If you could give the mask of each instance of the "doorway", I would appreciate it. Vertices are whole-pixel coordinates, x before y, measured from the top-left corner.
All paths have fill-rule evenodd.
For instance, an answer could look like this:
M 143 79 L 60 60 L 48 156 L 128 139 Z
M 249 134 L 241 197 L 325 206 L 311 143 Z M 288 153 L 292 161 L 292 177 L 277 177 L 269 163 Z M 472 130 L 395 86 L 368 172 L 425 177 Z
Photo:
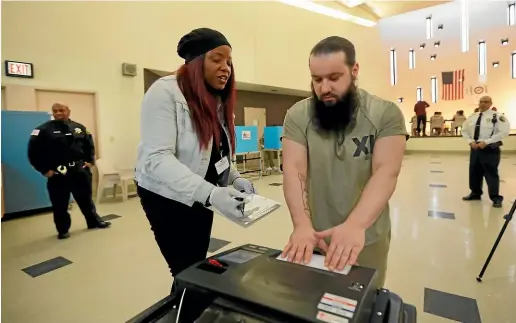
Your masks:
M 147 91 L 153 83 L 162 77 L 172 74 L 169 72 L 159 70 L 151 69 L 144 68 L 144 93 L 148 92 Z
M 258 134 L 258 139 L 259 148 L 261 151 L 261 138 L 263 138 L 264 128 L 266 125 L 266 109 L 264 108 L 248 107 L 244 107 L 244 122 L 246 126 L 257 126 Z M 253 159 L 247 162 L 248 167 L 258 168 L 260 160 L 256 159 Z M 250 158 L 258 158 L 259 154 L 250 154 L 246 157 Z
M 6 110 L 6 93 L 5 88 L 3 85 L 1 88 L 1 110 Z
M 246 126 L 257 126 L 258 128 L 258 140 L 262 138 L 263 136 L 264 127 L 266 126 L 266 109 L 264 108 L 244 107 L 244 122 Z

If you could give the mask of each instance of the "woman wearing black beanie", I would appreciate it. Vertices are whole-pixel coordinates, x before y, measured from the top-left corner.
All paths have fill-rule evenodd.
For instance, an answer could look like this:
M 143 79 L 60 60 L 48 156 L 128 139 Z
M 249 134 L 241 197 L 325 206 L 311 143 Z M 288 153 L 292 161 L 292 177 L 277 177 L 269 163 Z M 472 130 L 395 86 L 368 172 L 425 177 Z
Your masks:
M 234 109 L 236 91 L 230 44 L 220 32 L 206 28 L 199 28 L 185 35 L 179 42 L 176 52 L 186 61 L 177 72 L 156 81 L 145 94 L 142 105 L 141 120 L 141 133 L 135 177 L 139 196 L 157 243 L 168 265 L 173 276 L 206 257 L 211 235 L 213 212 L 206 207 L 212 205 L 227 217 L 243 217 L 242 202 L 236 199 L 255 192 L 252 182 L 241 177 L 230 161 L 235 148 Z

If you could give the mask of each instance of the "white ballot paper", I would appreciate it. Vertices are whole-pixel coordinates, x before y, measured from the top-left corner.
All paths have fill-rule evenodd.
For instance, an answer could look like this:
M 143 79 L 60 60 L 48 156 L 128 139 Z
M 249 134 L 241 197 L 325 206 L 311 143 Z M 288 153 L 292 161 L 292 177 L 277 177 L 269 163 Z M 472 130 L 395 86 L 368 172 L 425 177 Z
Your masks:
M 325 257 L 321 255 L 317 254 L 313 254 L 311 259 L 309 263 L 307 264 L 301 263 L 297 265 L 301 265 L 306 266 L 313 268 L 329 271 L 329 269 L 324 265 L 324 261 Z M 351 269 L 351 265 L 346 265 L 344 269 L 340 271 L 336 270 L 335 270 L 331 272 L 347 275 Z M 282 261 L 287 261 L 287 257 L 283 258 L 282 259 L 281 254 L 275 259 Z
M 280 203 L 274 200 L 256 194 L 252 194 L 245 198 L 244 215 L 242 218 L 238 218 L 226 217 L 232 221 L 244 227 L 248 227 L 272 212 L 279 208 L 281 205 Z M 215 212 L 222 215 L 215 207 L 209 207 Z

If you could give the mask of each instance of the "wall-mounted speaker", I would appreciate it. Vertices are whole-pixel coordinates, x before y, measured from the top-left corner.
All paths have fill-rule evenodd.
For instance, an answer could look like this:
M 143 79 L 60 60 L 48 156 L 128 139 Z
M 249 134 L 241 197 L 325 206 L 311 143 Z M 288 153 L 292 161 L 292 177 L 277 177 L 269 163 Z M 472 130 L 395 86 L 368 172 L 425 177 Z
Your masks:
M 135 64 L 126 63 L 122 63 L 122 75 L 126 76 L 130 76 L 132 77 L 137 76 L 137 65 Z

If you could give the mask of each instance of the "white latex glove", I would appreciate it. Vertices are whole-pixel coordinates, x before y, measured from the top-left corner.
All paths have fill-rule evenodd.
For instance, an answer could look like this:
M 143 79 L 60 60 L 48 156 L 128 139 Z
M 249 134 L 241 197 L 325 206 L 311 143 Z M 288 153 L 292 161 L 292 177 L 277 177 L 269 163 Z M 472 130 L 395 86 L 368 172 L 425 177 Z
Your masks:
M 233 218 L 240 218 L 244 217 L 244 200 L 248 195 L 240 192 L 233 188 L 229 187 L 215 187 L 211 193 L 209 199 L 209 203 L 214 207 L 222 214 L 228 217 Z
M 253 184 L 250 180 L 240 177 L 234 180 L 233 185 L 233 186 L 237 191 L 242 192 L 242 191 L 247 194 L 257 194 L 257 192 L 253 185 Z

